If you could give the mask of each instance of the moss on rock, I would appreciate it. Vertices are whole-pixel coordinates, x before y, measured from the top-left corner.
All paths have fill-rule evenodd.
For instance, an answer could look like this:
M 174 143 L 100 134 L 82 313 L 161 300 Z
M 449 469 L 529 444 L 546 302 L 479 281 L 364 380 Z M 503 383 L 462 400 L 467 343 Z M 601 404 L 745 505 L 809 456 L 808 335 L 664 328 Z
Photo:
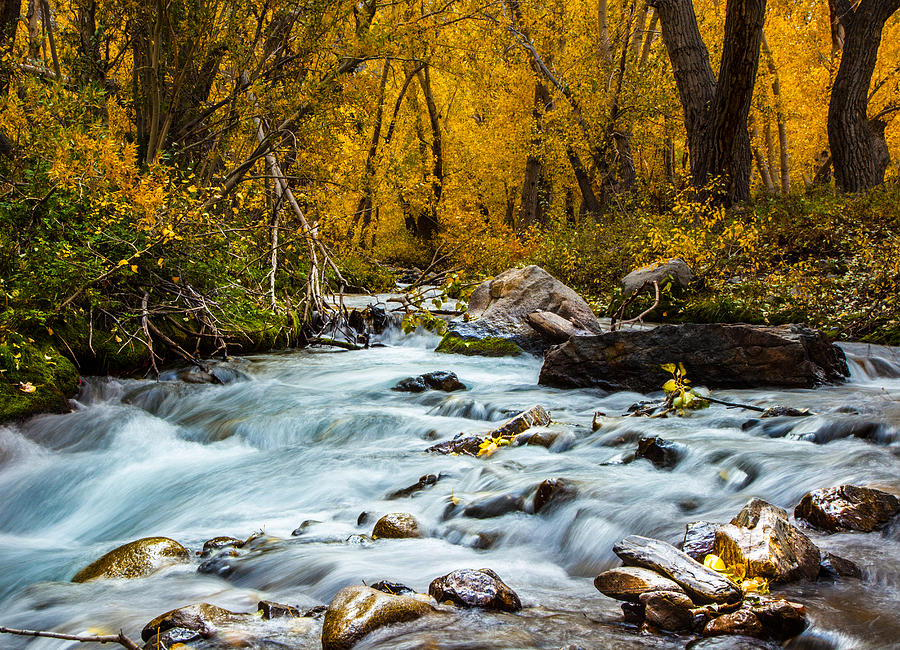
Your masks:
M 69 409 L 67 399 L 76 393 L 79 382 L 79 374 L 73 364 L 48 343 L 37 343 L 31 339 L 20 335 L 9 335 L 0 345 L 0 422 L 19 419 L 43 412 L 64 412 Z
M 481 339 L 465 339 L 448 332 L 442 339 L 435 352 L 455 354 L 460 354 L 468 356 L 486 356 L 493 357 L 516 356 L 522 353 L 522 349 L 510 340 L 497 337 L 489 337 Z
M 146 576 L 164 567 L 188 561 L 190 554 L 181 544 L 174 540 L 163 537 L 151 537 L 137 540 L 116 548 L 101 557 L 80 571 L 72 578 L 73 582 L 80 583 L 95 579 L 112 578 L 137 578 Z

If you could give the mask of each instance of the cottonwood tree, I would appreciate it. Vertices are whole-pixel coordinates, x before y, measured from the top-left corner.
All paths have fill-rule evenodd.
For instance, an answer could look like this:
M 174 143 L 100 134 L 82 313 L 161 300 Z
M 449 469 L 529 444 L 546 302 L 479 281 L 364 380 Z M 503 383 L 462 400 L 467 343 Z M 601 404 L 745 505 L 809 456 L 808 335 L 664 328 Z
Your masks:
M 758 68 L 760 48 L 767 0 L 729 0 L 726 9 L 723 50 L 718 79 L 711 66 L 707 49 L 701 37 L 692 0 L 651 0 L 658 13 L 664 41 L 672 66 L 683 109 L 689 149 L 692 180 L 695 188 L 704 188 L 719 178 L 725 183 L 723 197 L 726 203 L 747 200 L 750 195 L 752 156 L 747 124 Z
M 838 48 L 842 46 L 841 62 L 833 86 L 829 106 L 827 127 L 836 183 L 839 189 L 846 192 L 861 192 L 883 183 L 886 169 L 890 161 L 889 151 L 885 138 L 885 122 L 877 116 L 871 119 L 867 115 L 870 83 L 873 75 L 885 23 L 900 7 L 900 0 L 865 0 L 852 4 L 847 0 L 829 0 L 834 40 Z

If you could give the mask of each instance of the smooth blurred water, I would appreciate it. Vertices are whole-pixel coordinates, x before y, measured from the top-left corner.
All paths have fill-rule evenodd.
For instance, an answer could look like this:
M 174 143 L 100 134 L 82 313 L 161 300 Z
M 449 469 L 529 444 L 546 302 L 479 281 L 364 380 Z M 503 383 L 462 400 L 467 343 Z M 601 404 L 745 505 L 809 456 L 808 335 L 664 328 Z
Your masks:
M 262 598 L 306 606 L 325 603 L 343 586 L 387 579 L 424 591 L 432 579 L 458 567 L 491 567 L 518 592 L 526 609 L 518 615 L 471 612 L 387 630 L 366 643 L 366 647 L 558 647 L 571 643 L 587 648 L 684 647 L 684 638 L 641 636 L 621 623 L 619 604 L 593 589 L 592 577 L 618 563 L 610 547 L 625 535 L 640 534 L 679 543 L 686 523 L 699 519 L 728 521 L 751 496 L 791 509 L 806 491 L 845 483 L 872 484 L 900 493 L 898 432 L 900 428 L 900 354 L 896 349 L 847 346 L 854 378 L 848 385 L 811 390 L 716 391 L 720 398 L 763 405 L 782 404 L 813 410 L 818 415 L 781 424 L 781 430 L 740 427 L 753 413 L 716 406 L 680 419 L 611 418 L 597 433 L 589 427 L 595 410 L 617 417 L 642 395 L 537 387 L 538 358 L 490 359 L 435 354 L 436 338 L 423 334 L 387 337 L 385 346 L 362 351 L 301 351 L 255 356 L 230 362 L 249 378 L 223 386 L 89 378 L 73 413 L 40 417 L 0 430 L 0 625 L 69 632 L 124 630 L 137 639 L 144 624 L 160 612 L 204 600 L 237 611 L 254 611 Z M 816 633 L 839 647 L 885 647 L 885 639 L 900 639 L 900 530 L 885 533 L 810 535 L 821 546 L 861 565 L 865 579 L 791 586 L 782 593 L 807 603 Z M 235 561 L 227 578 L 196 572 L 200 558 L 140 580 L 70 583 L 79 569 L 118 545 L 146 536 L 168 535 L 197 552 L 205 540 L 222 534 L 244 538 L 259 530 L 280 540 Z M 488 460 L 423 453 L 429 445 L 460 432 L 483 433 L 511 414 L 535 404 L 544 405 L 571 445 L 559 453 L 538 447 L 504 448 Z M 529 496 L 542 479 L 569 478 L 578 487 L 578 498 L 539 516 L 517 512 L 488 520 L 445 515 L 451 496 L 466 503 L 499 493 Z M 425 528 L 425 539 L 346 543 L 350 534 L 369 533 L 376 518 L 386 512 L 412 512 Z M 622 464 L 641 436 L 657 435 L 683 444 L 687 453 L 674 470 L 658 470 L 645 460 Z M 389 390 L 400 378 L 438 369 L 454 371 L 469 388 L 466 392 L 408 394 Z M 299 630 L 273 620 L 263 633 L 281 647 L 318 647 L 318 629 Z M 407 499 L 387 500 L 384 496 L 428 473 L 444 475 L 438 483 Z M 0 648 L 67 648 L 80 644 L 0 636 Z M 489 550 L 472 548 L 481 534 L 497 539 Z M 299 538 L 290 533 L 305 520 L 315 520 Z M 361 512 L 371 513 L 367 523 L 356 525 Z

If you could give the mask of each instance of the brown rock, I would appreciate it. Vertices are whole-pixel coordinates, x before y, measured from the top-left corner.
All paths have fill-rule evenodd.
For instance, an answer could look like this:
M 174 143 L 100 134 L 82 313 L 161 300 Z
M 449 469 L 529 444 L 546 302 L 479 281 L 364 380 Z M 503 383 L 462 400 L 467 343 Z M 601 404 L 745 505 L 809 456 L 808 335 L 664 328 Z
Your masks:
M 653 591 L 640 595 L 640 601 L 645 607 L 645 615 L 646 621 L 664 630 L 677 631 L 690 629 L 693 621 L 693 614 L 691 610 L 694 606 L 693 602 L 680 589 L 676 591 Z
M 189 552 L 175 540 L 163 537 L 151 537 L 138 540 L 113 549 L 80 571 L 72 578 L 73 582 L 79 583 L 101 578 L 137 578 L 146 576 L 162 568 L 175 564 L 187 562 L 190 556 Z
M 606 596 L 620 600 L 639 602 L 641 594 L 654 591 L 669 592 L 685 592 L 678 584 L 654 571 L 646 568 L 625 566 L 606 571 L 598 575 L 594 581 L 594 586 Z
M 217 627 L 252 618 L 252 615 L 235 613 L 208 603 L 198 603 L 168 611 L 146 624 L 141 633 L 142 639 L 146 641 L 171 629 L 180 628 L 194 631 L 205 637 L 213 636 Z
M 843 485 L 838 487 L 816 490 L 804 496 L 794 510 L 795 517 L 806 521 L 816 527 L 832 532 L 847 530 L 870 532 L 892 519 L 900 510 L 900 499 L 893 495 L 876 489 L 851 485 Z
M 487 437 L 512 436 L 523 432 L 532 427 L 539 426 L 548 426 L 550 423 L 550 415 L 541 405 L 536 405 L 531 407 L 511 418 L 498 427 L 487 433 Z
M 762 624 L 767 635 L 780 640 L 785 640 L 800 634 L 808 627 L 805 607 L 801 604 L 791 602 L 781 598 L 764 598 L 759 602 L 751 606 L 751 610 Z
M 411 597 L 400 595 L 392 595 L 364 586 L 349 586 L 339 590 L 329 605 L 324 617 L 322 633 L 322 650 L 348 650 L 364 637 L 375 630 L 388 625 L 412 621 L 435 611 L 431 605 Z
M 790 524 L 785 511 L 759 500 L 750 502 L 732 522 L 719 528 L 716 533 L 714 551 L 728 566 L 744 565 L 747 577 L 760 577 L 781 582 L 787 582 L 803 578 L 814 580 L 819 573 L 820 553 L 817 547 L 798 529 Z
M 742 593 L 738 586 L 727 578 L 691 558 L 671 545 L 661 541 L 633 535 L 622 540 L 613 547 L 614 553 L 621 558 L 626 566 L 636 566 L 651 569 L 669 578 L 680 585 L 694 601 L 701 604 L 713 602 L 720 603 L 729 603 L 741 600 Z
M 753 612 L 747 609 L 740 609 L 738 611 L 720 616 L 710 621 L 703 630 L 703 636 L 742 635 L 756 637 L 764 637 L 765 633 L 762 623 Z
M 203 546 L 201 553 L 201 557 L 208 557 L 214 553 L 226 548 L 238 548 L 242 546 L 244 541 L 233 537 L 225 536 L 219 536 L 206 541 Z
M 380 518 L 376 523 L 373 529 L 372 538 L 417 538 L 422 536 L 417 520 L 411 514 L 405 513 L 389 513 Z
M 303 616 L 298 608 L 288 605 L 278 603 L 271 601 L 260 601 L 258 604 L 258 611 L 262 613 L 262 618 L 266 620 L 286 617 L 297 618 Z
M 428 448 L 426 451 L 432 453 L 445 454 L 456 454 L 477 455 L 483 439 L 477 436 L 464 436 L 460 434 L 453 439 L 436 444 Z
M 539 484 L 535 493 L 532 504 L 532 512 L 538 513 L 548 506 L 562 503 L 575 498 L 577 491 L 573 483 L 565 478 L 559 478 L 557 479 L 547 479 Z
M 704 521 L 698 521 L 687 524 L 684 538 L 682 546 L 682 550 L 689 556 L 702 563 L 706 555 L 713 553 L 713 549 L 715 540 L 715 533 L 722 524 Z
M 596 387 L 611 391 L 628 390 L 647 392 L 658 390 L 671 376 L 659 366 L 668 362 L 683 362 L 693 384 L 716 388 L 749 388 L 761 386 L 811 387 L 824 383 L 842 382 L 848 374 L 844 353 L 819 332 L 799 325 L 772 327 L 738 324 L 686 324 L 660 326 L 650 330 L 623 330 L 588 336 L 576 336 L 547 352 L 539 379 L 541 385 L 571 388 Z
M 862 572 L 859 566 L 847 559 L 828 552 L 822 552 L 822 559 L 820 563 L 820 569 L 819 578 L 835 580 L 835 579 L 849 577 L 858 579 L 862 577 Z
M 449 601 L 458 605 L 513 612 L 521 609 L 521 603 L 517 595 L 496 573 L 489 569 L 460 569 L 433 580 L 429 586 L 429 594 L 440 602 Z

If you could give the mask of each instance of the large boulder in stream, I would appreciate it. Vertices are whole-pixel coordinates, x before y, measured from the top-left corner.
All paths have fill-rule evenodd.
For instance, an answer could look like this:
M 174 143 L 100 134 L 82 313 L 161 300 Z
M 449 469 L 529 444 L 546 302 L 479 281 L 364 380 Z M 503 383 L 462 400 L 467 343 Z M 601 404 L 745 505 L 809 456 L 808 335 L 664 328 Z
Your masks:
M 530 352 L 541 352 L 551 343 L 557 342 L 567 333 L 591 334 L 601 332 L 600 324 L 588 305 L 578 294 L 538 266 L 533 265 L 523 268 L 512 268 L 481 284 L 472 293 L 465 318 L 453 320 L 438 350 L 464 352 L 463 348 L 478 350 L 479 346 L 466 346 L 459 343 L 483 340 L 506 341 Z M 529 314 L 542 312 L 532 318 L 537 328 L 529 320 Z
M 870 532 L 891 520 L 900 510 L 900 499 L 891 494 L 872 488 L 850 485 L 843 485 L 838 487 L 816 490 L 805 495 L 794 510 L 795 518 L 804 520 L 813 526 L 831 532 L 848 530 Z
M 787 582 L 804 578 L 815 581 L 820 569 L 820 551 L 806 535 L 790 523 L 787 512 L 760 499 L 753 499 L 732 519 L 731 523 L 721 526 L 715 533 L 714 551 L 727 566 L 744 565 L 747 578 L 760 577 L 779 582 Z
M 144 577 L 164 567 L 187 562 L 190 556 L 189 551 L 175 540 L 163 537 L 150 537 L 137 540 L 113 549 L 81 570 L 72 578 L 73 582 L 79 583 L 97 579 L 120 578 L 137 578 Z
M 703 565 L 667 543 L 649 538 L 633 535 L 625 538 L 613 546 L 613 550 L 626 566 L 636 566 L 652 570 L 674 581 L 697 603 L 733 603 L 741 600 L 742 592 L 736 584 L 721 574 Z
M 380 518 L 376 523 L 373 529 L 372 538 L 392 538 L 396 539 L 407 538 L 417 538 L 422 537 L 418 522 L 411 514 L 405 513 L 389 513 Z
M 348 650 L 365 636 L 384 626 L 412 621 L 435 611 L 433 607 L 427 603 L 409 596 L 389 594 L 366 586 L 348 586 L 338 591 L 326 610 L 323 623 L 322 636 L 322 650 Z
M 521 603 L 517 594 L 491 569 L 460 569 L 433 580 L 429 586 L 429 594 L 439 602 L 449 602 L 466 607 L 474 607 L 512 612 L 521 609 Z
M 712 388 L 748 388 L 762 386 L 801 388 L 843 381 L 849 373 L 843 351 L 831 343 L 822 332 L 799 325 L 773 327 L 739 324 L 685 324 L 660 326 L 649 330 L 623 330 L 588 336 L 576 336 L 547 352 L 539 379 L 541 385 L 569 388 L 595 387 L 611 391 L 630 390 L 645 393 L 659 390 L 671 375 L 660 367 L 666 363 L 683 363 L 692 382 Z

